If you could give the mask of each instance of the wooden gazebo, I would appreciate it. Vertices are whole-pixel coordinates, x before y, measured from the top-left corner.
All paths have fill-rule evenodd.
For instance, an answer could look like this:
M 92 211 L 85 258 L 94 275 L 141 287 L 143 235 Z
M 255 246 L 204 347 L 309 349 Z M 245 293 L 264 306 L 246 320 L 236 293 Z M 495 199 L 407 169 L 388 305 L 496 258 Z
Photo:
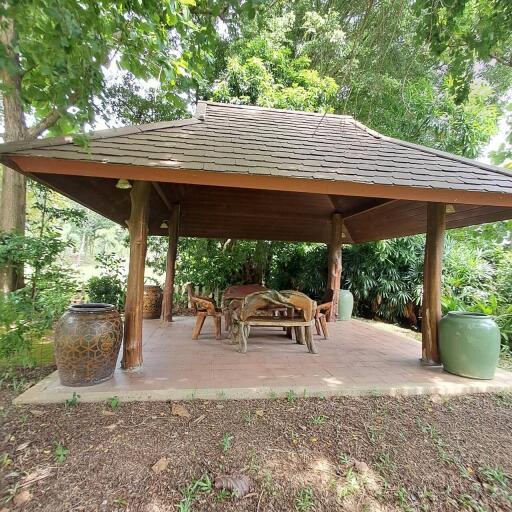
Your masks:
M 512 218 L 512 174 L 493 166 L 384 136 L 369 129 L 349 116 L 309 113 L 205 102 L 199 102 L 194 118 L 95 132 L 86 145 L 70 136 L 0 145 L 0 160 L 6 165 L 42 183 L 122 225 L 129 224 L 130 254 L 123 362 L 124 369 L 136 368 L 142 364 L 142 303 L 147 235 L 169 235 L 169 243 L 163 312 L 164 321 L 171 321 L 174 272 L 178 236 L 322 242 L 329 244 L 329 286 L 337 291 L 340 285 L 342 245 L 426 232 L 423 314 L 423 361 L 430 364 L 438 362 L 437 327 L 441 314 L 440 295 L 443 237 L 446 229 Z M 119 179 L 130 180 L 132 187 L 127 191 L 116 187 Z

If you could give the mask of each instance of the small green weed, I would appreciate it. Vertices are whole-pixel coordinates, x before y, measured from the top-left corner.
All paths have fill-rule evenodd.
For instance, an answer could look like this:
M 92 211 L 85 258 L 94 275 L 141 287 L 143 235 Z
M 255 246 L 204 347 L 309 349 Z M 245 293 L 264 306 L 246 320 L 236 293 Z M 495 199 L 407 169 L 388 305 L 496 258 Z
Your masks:
M 321 415 L 313 417 L 311 421 L 313 425 L 321 425 L 325 424 L 326 420 L 326 418 L 324 415 Z
M 65 407 L 66 409 L 70 409 L 75 407 L 79 404 L 80 396 L 80 395 L 75 392 L 74 391 L 72 397 L 65 400 Z
M 182 498 L 178 504 L 178 512 L 191 512 L 193 503 L 197 499 L 197 495 L 200 493 L 208 494 L 212 492 L 213 486 L 212 482 L 210 478 L 207 474 L 204 474 L 202 478 L 193 482 L 181 490 Z
M 286 400 L 289 402 L 293 403 L 298 398 L 296 394 L 293 390 L 290 389 L 286 394 Z
M 348 454 L 342 452 L 338 455 L 338 459 L 341 465 L 348 465 L 350 461 L 350 458 Z
M 307 487 L 298 492 L 295 501 L 295 507 L 298 512 L 306 512 L 310 510 L 314 505 L 314 497 L 313 490 L 309 487 Z
M 226 433 L 222 438 L 220 443 L 222 450 L 224 453 L 228 452 L 232 445 L 232 443 L 234 438 L 233 436 Z
M 232 497 L 233 495 L 234 494 L 230 491 L 224 489 L 220 489 L 222 490 L 219 490 L 216 496 L 216 499 L 219 501 L 223 501 Z
M 262 490 L 263 490 L 270 496 L 274 496 L 276 493 L 276 486 L 274 481 L 272 475 L 269 470 L 265 470 L 263 474 L 262 483 Z
M 407 491 L 404 487 L 399 487 L 399 489 L 394 493 L 396 497 L 402 511 L 407 512 L 414 512 L 414 510 L 409 504 L 409 495 Z
M 119 508 L 126 508 L 128 505 L 128 501 L 122 498 L 115 498 L 113 501 L 113 505 L 114 505 Z
M 377 463 L 376 465 L 381 472 L 392 472 L 394 467 L 391 456 L 388 452 L 379 452 L 377 456 Z
M 0 457 L 0 466 L 2 467 L 6 467 L 12 464 L 13 462 L 8 453 L 2 453 L 2 455 Z
M 114 411 L 118 409 L 120 405 L 120 401 L 118 396 L 113 396 L 108 399 L 107 402 L 111 409 Z
M 278 398 L 278 394 L 273 390 L 269 390 L 269 399 L 274 400 L 276 400 Z
M 486 512 L 486 509 L 482 507 L 476 499 L 471 495 L 466 493 L 459 496 L 457 502 L 465 509 L 463 510 L 468 510 L 474 512 Z
M 242 414 L 243 421 L 247 424 L 251 424 L 253 420 L 253 416 L 251 412 L 249 411 L 243 411 Z
M 507 475 L 502 468 L 498 467 L 490 467 L 486 466 L 482 468 L 479 468 L 479 472 L 484 478 L 488 482 L 492 484 L 496 484 L 505 488 L 508 484 L 508 479 Z
M 63 446 L 61 442 L 58 442 L 54 451 L 55 460 L 59 463 L 63 463 L 66 459 L 69 453 L 69 450 Z

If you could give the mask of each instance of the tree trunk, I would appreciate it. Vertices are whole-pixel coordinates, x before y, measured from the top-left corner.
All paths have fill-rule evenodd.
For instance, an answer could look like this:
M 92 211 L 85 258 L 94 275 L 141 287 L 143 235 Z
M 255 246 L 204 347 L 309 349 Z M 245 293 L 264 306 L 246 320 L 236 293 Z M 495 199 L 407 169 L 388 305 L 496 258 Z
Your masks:
M 21 95 L 21 80 L 17 58 L 12 48 L 15 43 L 15 28 L 12 20 L 0 19 L 0 41 L 6 50 L 6 56 L 10 63 L 14 73 L 4 64 L 0 69 L 0 77 L 5 89 L 3 96 L 4 124 L 4 142 L 23 140 L 26 135 L 26 126 Z M 23 234 L 25 229 L 26 207 L 26 177 L 13 170 L 3 166 L 2 187 L 0 201 L 0 230 L 6 232 L 15 232 Z M 6 292 L 15 290 L 24 286 L 23 267 L 9 266 L 0 268 L 0 290 Z
M 328 248 L 328 277 L 327 288 L 333 290 L 333 296 L 332 307 L 329 316 L 329 321 L 337 321 L 338 312 L 339 292 L 341 283 L 342 263 L 342 257 L 341 248 L 342 244 L 343 222 L 342 216 L 338 213 L 333 213 L 331 221 L 331 239 Z
M 427 203 L 427 229 L 425 251 L 423 283 L 422 328 L 422 360 L 424 364 L 434 365 L 440 363 L 438 344 L 438 326 L 442 315 L 441 308 L 441 289 L 442 261 L 444 244 L 445 222 L 445 205 L 441 203 Z
M 162 312 L 161 319 L 163 323 L 172 322 L 173 304 L 173 298 L 175 275 L 175 270 L 178 244 L 180 212 L 180 204 L 175 204 L 171 213 L 169 221 L 168 242 L 168 246 L 166 266 L 166 272 L 164 289 L 162 307 Z
M 126 301 L 125 306 L 125 322 L 122 369 L 134 369 L 142 365 L 142 333 L 145 261 L 147 249 L 147 243 L 149 208 L 149 199 L 152 186 L 150 182 L 134 181 L 131 191 L 131 211 L 130 218 L 127 222 L 129 231 L 130 243 L 130 254 Z

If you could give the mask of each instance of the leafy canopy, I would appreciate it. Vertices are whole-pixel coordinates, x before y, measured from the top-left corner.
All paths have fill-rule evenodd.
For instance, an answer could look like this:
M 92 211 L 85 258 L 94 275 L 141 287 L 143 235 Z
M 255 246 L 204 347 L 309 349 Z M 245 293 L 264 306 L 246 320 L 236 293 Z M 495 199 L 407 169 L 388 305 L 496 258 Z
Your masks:
M 213 88 L 212 99 L 220 102 L 246 104 L 305 111 L 332 111 L 338 87 L 333 78 L 322 75 L 311 67 L 310 59 L 306 56 L 294 57 L 290 48 L 282 42 L 266 33 L 249 39 L 242 39 L 233 45 L 228 56 L 226 66 Z
M 200 76 L 208 60 L 210 45 L 216 36 L 215 24 L 219 13 L 228 11 L 230 6 L 237 6 L 237 2 L 209 0 L 146 0 L 142 3 L 129 0 L 78 2 L 74 0 L 11 0 L 0 5 L 0 15 L 4 29 L 10 19 L 14 22 L 15 36 L 9 48 L 0 44 L 0 65 L 21 81 L 21 93 L 25 111 L 34 115 L 37 121 L 58 111 L 58 131 L 68 131 L 76 127 L 76 123 L 92 122 L 94 112 L 94 97 L 102 95 L 105 82 L 105 69 L 114 64 L 141 79 L 157 78 L 171 86 L 182 77 L 194 81 Z M 251 1 L 243 3 L 243 9 L 250 9 Z M 4 86 L 3 94 L 11 94 Z

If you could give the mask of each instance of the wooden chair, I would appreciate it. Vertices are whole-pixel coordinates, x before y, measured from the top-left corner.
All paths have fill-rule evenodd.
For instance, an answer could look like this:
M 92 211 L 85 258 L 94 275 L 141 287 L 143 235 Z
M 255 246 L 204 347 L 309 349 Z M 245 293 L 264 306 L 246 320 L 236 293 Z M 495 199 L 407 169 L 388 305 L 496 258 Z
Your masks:
M 192 283 L 188 283 L 186 286 L 189 301 L 195 310 L 196 316 L 196 321 L 192 335 L 192 340 L 197 340 L 201 332 L 205 319 L 209 316 L 213 318 L 215 326 L 215 338 L 220 341 L 221 337 L 221 330 L 222 310 L 216 307 L 215 300 L 208 297 L 195 295 L 194 288 Z
M 327 324 L 327 319 L 331 312 L 333 304 L 333 299 L 334 291 L 331 289 L 327 289 L 320 303 L 317 307 L 315 313 L 315 324 L 317 335 L 323 334 L 324 339 L 329 339 L 329 334 Z

